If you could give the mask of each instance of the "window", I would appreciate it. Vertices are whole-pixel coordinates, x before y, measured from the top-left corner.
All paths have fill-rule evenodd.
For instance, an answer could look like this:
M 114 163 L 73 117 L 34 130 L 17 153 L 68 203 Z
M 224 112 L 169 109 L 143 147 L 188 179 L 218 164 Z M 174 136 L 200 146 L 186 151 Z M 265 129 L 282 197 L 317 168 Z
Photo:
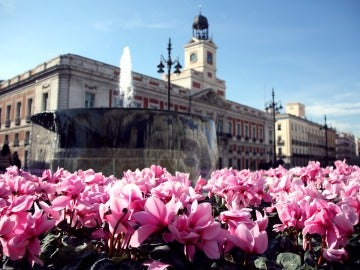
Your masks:
M 281 129 L 281 124 L 278 124 L 277 126 L 277 130 L 280 131 Z
M 4 138 L 4 144 L 9 144 L 9 136 L 7 133 Z
M 257 135 L 256 137 L 256 128 L 254 125 L 252 128 L 252 138 L 256 139 Z
M 228 166 L 229 168 L 232 167 L 232 158 L 229 158 L 228 163 L 229 163 Z
M 24 144 L 25 146 L 30 144 L 30 131 L 26 131 L 25 135 Z
M 10 123 L 11 121 L 10 117 L 11 113 L 11 105 L 7 105 L 6 114 L 5 126 L 8 127 L 10 127 Z
M 87 92 L 86 94 L 85 92 L 85 108 L 90 108 L 94 107 L 95 95 L 95 94 Z
M 25 119 L 26 117 L 26 121 L 28 124 L 31 120 L 30 119 L 32 112 L 32 107 L 33 99 L 31 98 L 30 97 L 27 101 L 26 115 Z
M 245 125 L 244 128 L 245 134 L 245 138 L 248 139 L 249 135 L 249 129 L 248 125 Z
M 48 93 L 43 93 L 42 98 L 42 111 L 46 111 L 48 108 Z
M 232 124 L 230 121 L 228 124 L 228 133 L 231 134 L 232 134 Z
M 17 102 L 16 107 L 16 111 L 15 124 L 18 125 L 20 124 L 21 120 L 21 102 Z
M 259 128 L 259 139 L 262 140 L 263 140 L 264 135 L 263 132 L 263 128 Z
M 14 139 L 13 146 L 16 147 L 14 146 L 19 146 L 19 133 L 15 133 L 14 135 Z
M 213 56 L 212 52 L 208 51 L 207 54 L 207 63 L 211 65 L 213 64 Z
M 241 124 L 239 123 L 236 124 L 237 136 L 241 136 Z

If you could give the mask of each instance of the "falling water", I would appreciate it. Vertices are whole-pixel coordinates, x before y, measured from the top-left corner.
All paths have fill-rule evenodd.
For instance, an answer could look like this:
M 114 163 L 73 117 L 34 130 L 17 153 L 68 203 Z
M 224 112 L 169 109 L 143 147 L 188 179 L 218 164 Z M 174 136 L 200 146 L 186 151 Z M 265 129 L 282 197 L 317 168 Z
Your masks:
M 130 52 L 129 47 L 126 46 L 123 51 L 123 53 L 120 60 L 120 70 L 119 87 L 120 97 L 122 97 L 123 102 L 123 106 L 121 106 L 125 108 L 129 107 L 133 107 L 134 96 L 133 90 L 132 79 L 132 75 L 131 68 L 132 70 Z

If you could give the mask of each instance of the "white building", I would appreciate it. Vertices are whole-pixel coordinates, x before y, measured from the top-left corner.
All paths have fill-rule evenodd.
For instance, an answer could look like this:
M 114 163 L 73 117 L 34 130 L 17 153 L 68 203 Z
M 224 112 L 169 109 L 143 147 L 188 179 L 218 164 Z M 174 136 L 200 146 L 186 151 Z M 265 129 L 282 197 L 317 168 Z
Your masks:
M 298 102 L 285 104 L 285 114 L 276 114 L 276 150 L 277 156 L 290 166 L 304 166 L 308 164 L 309 160 L 315 160 L 319 161 L 324 165 L 330 165 L 335 159 L 335 141 L 336 133 L 334 129 L 330 128 L 325 124 L 323 125 L 307 120 L 305 116 L 305 105 Z

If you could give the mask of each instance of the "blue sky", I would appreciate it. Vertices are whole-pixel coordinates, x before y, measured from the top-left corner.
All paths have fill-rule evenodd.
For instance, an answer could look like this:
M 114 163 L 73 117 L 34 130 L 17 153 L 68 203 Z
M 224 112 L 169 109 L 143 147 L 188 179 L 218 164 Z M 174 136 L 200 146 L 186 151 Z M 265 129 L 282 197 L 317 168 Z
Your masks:
M 306 115 L 309 120 L 322 124 L 326 113 L 329 126 L 333 127 L 340 131 L 350 132 L 360 138 L 360 0 L 308 0 L 296 1 L 274 0 L 230 0 L 226 1 L 206 0 L 179 0 L 175 1 L 163 0 L 150 1 L 144 0 L 65 0 L 59 1 L 37 0 L 0 0 L 0 79 L 9 79 L 61 54 L 72 53 L 118 66 L 124 46 L 130 47 L 133 71 L 160 78 L 155 69 L 161 54 L 166 54 L 168 38 L 171 37 L 173 45 L 173 57 L 178 56 L 183 64 L 183 46 L 192 36 L 192 23 L 195 16 L 199 14 L 199 4 L 203 14 L 208 18 L 210 34 L 218 47 L 217 60 L 217 76 L 226 81 L 228 99 L 260 109 L 264 109 L 264 103 L 271 99 L 271 88 L 275 89 L 276 100 L 280 100 L 283 105 L 289 102 L 303 102 L 306 107 Z

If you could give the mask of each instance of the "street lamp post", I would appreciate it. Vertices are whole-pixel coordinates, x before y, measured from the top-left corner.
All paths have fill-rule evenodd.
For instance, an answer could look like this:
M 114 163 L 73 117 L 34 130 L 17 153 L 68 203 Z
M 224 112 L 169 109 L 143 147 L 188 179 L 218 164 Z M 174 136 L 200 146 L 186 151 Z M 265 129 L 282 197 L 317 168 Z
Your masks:
M 268 102 L 265 106 L 265 110 L 267 111 L 271 111 L 273 119 L 274 130 L 273 131 L 273 165 L 275 165 L 276 161 L 276 136 L 275 132 L 276 128 L 276 121 L 275 117 L 276 113 L 280 113 L 278 112 L 283 108 L 280 102 L 281 101 L 275 102 L 275 96 L 274 89 L 272 89 L 272 100 Z
M 175 65 L 174 68 L 175 68 L 174 73 L 178 74 L 182 72 L 180 70 L 182 67 L 178 60 L 173 61 L 171 57 L 171 51 L 172 49 L 171 44 L 171 40 L 169 37 L 168 49 L 167 47 L 168 53 L 168 57 L 166 60 L 163 55 L 161 55 L 160 62 L 158 66 L 157 65 L 158 71 L 158 73 L 164 73 L 164 63 L 166 64 L 167 70 L 167 78 L 168 98 L 168 110 L 170 110 L 170 87 L 171 89 L 170 82 L 171 68 L 174 64 Z
M 327 119 L 325 114 L 324 119 L 324 125 L 319 129 L 324 129 L 325 131 L 325 166 L 329 165 L 328 164 L 328 130 L 329 128 L 327 124 Z

